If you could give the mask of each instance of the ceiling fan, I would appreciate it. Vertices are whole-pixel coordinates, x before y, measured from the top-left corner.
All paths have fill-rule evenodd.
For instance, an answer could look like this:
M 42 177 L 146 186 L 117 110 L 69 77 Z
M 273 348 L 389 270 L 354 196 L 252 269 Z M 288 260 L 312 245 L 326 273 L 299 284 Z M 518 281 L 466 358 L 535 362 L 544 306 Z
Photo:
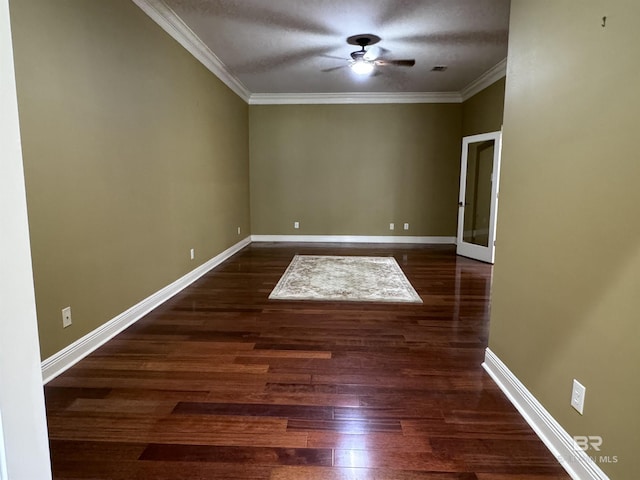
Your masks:
M 347 61 L 349 64 L 322 70 L 326 72 L 349 66 L 354 73 L 361 75 L 369 75 L 373 73 L 376 67 L 392 66 L 411 67 L 415 65 L 415 59 L 392 59 L 384 57 L 388 50 L 380 47 L 373 47 L 381 40 L 378 36 L 371 34 L 359 34 L 347 38 L 347 43 L 353 45 L 358 45 L 360 49 L 350 53 L 351 59 Z

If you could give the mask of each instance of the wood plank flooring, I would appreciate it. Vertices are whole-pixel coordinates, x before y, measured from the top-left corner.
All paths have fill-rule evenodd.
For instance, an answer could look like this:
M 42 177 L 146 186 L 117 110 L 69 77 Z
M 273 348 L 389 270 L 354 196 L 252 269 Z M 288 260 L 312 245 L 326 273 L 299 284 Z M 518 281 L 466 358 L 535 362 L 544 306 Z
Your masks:
M 330 245 L 253 243 L 46 386 L 46 400 L 53 468 L 55 479 L 166 480 L 196 479 L 315 480 L 557 480 L 570 478 L 481 368 L 488 335 L 488 315 L 491 266 L 456 256 L 451 246 Z M 270 301 L 267 297 L 295 254 L 394 256 L 425 304 L 346 303 Z

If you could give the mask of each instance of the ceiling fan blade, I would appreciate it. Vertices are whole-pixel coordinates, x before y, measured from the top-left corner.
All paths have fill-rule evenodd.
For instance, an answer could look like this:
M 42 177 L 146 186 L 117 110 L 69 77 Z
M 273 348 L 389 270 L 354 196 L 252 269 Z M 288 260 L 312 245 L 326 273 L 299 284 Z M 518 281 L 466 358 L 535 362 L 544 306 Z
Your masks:
M 340 66 L 323 69 L 322 68 L 321 72 L 330 72 L 338 70 L 349 66 L 347 65 L 344 65 Z
M 264 6 L 260 5 L 255 1 L 251 8 L 246 8 L 243 2 L 200 0 L 172 0 L 172 6 L 177 7 L 177 12 L 196 13 L 202 15 L 213 15 L 235 21 L 257 25 L 265 27 L 265 19 L 269 19 L 268 26 L 278 30 L 293 31 L 325 35 L 335 35 L 339 33 L 330 26 L 322 24 L 307 15 L 301 16 L 294 12 L 290 13 L 282 9 L 278 10 L 272 6 Z
M 383 59 L 385 60 L 379 59 L 381 60 L 376 60 L 376 64 L 382 66 L 391 65 L 396 66 L 411 67 L 415 65 L 415 59 L 403 59 L 393 60 Z
M 408 42 L 414 44 L 439 44 L 448 46 L 481 45 L 487 44 L 496 45 L 506 44 L 508 37 L 508 30 L 495 30 L 493 31 L 482 31 L 450 32 L 447 31 L 430 33 L 422 35 L 413 35 L 401 37 L 394 37 L 393 40 L 400 42 Z
M 230 70 L 236 74 L 254 74 L 263 73 L 275 68 L 285 68 L 307 59 L 315 55 L 319 55 L 332 49 L 326 48 L 319 49 L 314 47 L 296 50 L 287 51 L 271 56 L 264 56 L 256 58 L 241 64 L 234 64 L 230 63 L 228 66 Z
M 348 61 L 348 58 L 331 55 L 321 54 L 316 56 L 333 59 L 337 60 Z

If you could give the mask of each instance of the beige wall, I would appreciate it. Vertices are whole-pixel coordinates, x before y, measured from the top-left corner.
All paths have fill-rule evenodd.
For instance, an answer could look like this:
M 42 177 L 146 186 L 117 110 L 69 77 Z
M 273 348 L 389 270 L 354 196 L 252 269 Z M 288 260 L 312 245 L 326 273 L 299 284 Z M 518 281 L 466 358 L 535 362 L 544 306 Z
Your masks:
M 462 109 L 461 104 L 431 104 L 395 105 L 312 105 L 250 106 L 251 196 L 252 234 L 295 234 L 455 236 L 461 139 Z M 300 230 L 293 230 L 293 221 L 300 221 Z M 411 224 L 408 232 L 401 230 L 404 222 Z M 395 232 L 388 229 L 391 222 L 396 224 Z
M 470 122 L 488 130 L 496 111 L 496 94 L 481 92 L 463 104 L 248 106 L 129 1 L 91 2 L 80 0 L 11 0 L 11 6 L 38 316 L 43 358 L 52 355 L 251 233 L 249 200 L 251 196 L 253 233 L 455 236 L 461 127 Z M 72 306 L 73 326 L 62 330 L 61 308 Z M 196 261 L 189 260 L 190 248 L 196 249 Z M 407 221 L 411 227 L 407 233 L 400 228 Z M 301 222 L 300 230 L 293 230 L 293 221 Z M 396 231 L 389 231 L 389 222 L 396 223 Z M 252 170 L 249 184 L 249 152 Z
M 582 2 L 512 0 L 500 204 L 491 323 L 490 347 L 571 435 L 602 435 L 602 452 L 589 451 L 590 455 L 618 456 L 618 464 L 598 463 L 613 479 L 637 479 L 640 463 L 637 451 L 640 420 L 637 409 L 640 392 L 640 317 L 640 224 L 637 220 L 640 200 L 637 134 L 640 111 L 640 64 L 637 53 L 637 21 L 640 16 L 640 4 L 634 0 L 589 0 Z M 575 377 L 587 387 L 584 417 L 570 407 L 571 383 Z M 600 25 L 605 14 L 608 18 L 606 29 Z
M 11 10 L 38 317 L 43 358 L 48 357 L 240 240 L 238 225 L 244 236 L 249 233 L 248 106 L 176 43 L 129 0 L 90 1 L 80 0 L 11 0 Z M 71 305 L 74 325 L 62 330 L 61 308 Z M 189 260 L 189 248 L 196 248 L 196 261 Z
M 501 130 L 503 121 L 505 85 L 505 78 L 502 78 L 472 97 L 463 102 L 463 115 L 462 132 L 463 136 L 467 136 Z

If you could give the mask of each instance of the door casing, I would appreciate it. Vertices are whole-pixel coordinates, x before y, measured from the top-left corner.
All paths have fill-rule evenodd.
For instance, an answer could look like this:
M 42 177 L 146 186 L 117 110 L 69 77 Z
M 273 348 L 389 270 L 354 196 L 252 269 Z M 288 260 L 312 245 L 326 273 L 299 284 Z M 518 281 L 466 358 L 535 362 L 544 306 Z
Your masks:
M 495 255 L 495 245 L 497 218 L 501 153 L 501 131 L 487 133 L 464 137 L 462 148 L 458 217 L 457 246 L 457 254 L 463 256 L 493 264 Z M 493 163 L 491 177 L 491 188 L 487 246 L 465 241 L 465 210 L 469 203 L 466 198 L 467 180 L 467 171 L 469 163 L 469 148 L 471 144 L 494 141 Z

